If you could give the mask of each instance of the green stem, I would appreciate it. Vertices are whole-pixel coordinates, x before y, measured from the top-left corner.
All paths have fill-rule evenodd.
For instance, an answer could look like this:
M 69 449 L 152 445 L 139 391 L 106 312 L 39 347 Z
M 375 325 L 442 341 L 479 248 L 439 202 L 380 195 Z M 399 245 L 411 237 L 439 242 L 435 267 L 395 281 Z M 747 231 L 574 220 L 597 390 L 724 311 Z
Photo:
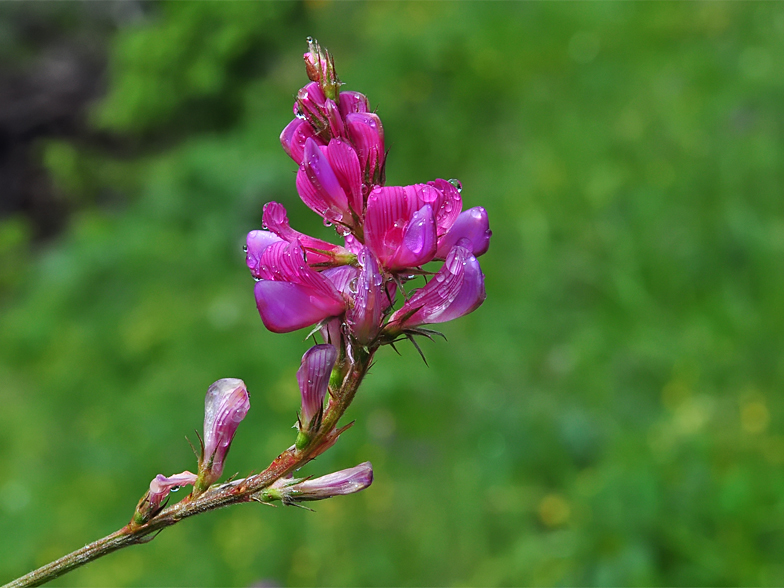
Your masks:
M 304 448 L 298 449 L 294 446 L 284 451 L 262 472 L 240 481 L 214 486 L 195 498 L 188 497 L 164 510 L 145 524 L 137 525 L 132 522 L 115 532 L 37 569 L 7 584 L 1 588 L 21 588 L 41 585 L 72 570 L 122 548 L 152 540 L 157 532 L 182 520 L 198 514 L 231 505 L 253 501 L 252 495 L 270 485 L 277 480 L 300 468 L 317 455 L 331 442 L 329 436 L 352 401 L 367 371 L 376 348 L 369 351 L 355 349 L 355 359 L 339 390 L 333 392 L 323 418 L 321 426 Z

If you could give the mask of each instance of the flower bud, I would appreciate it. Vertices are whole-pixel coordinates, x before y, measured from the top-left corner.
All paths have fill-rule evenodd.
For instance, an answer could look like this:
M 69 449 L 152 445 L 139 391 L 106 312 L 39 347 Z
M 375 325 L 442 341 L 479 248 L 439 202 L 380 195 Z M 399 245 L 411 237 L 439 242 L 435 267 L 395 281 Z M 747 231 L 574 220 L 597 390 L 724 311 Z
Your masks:
M 326 97 L 336 101 L 341 83 L 339 80 L 335 71 L 334 60 L 327 50 L 321 48 L 317 41 L 308 36 L 308 52 L 303 57 L 305 62 L 307 74 L 310 80 L 319 84 Z
M 321 500 L 335 496 L 356 493 L 368 487 L 373 482 L 373 474 L 371 462 L 365 462 L 354 467 L 314 479 L 301 480 L 284 478 L 277 481 L 270 487 L 261 491 L 259 497 L 264 502 L 269 502 L 280 499 L 285 505 L 295 505 L 299 502 Z
M 326 396 L 331 373 L 337 358 L 337 349 L 331 344 L 320 344 L 311 348 L 303 355 L 300 368 L 297 373 L 297 379 L 301 393 L 302 402 L 299 423 L 300 434 L 298 436 L 296 445 L 300 449 L 307 445 L 311 434 L 319 428 L 323 411 L 324 400 Z
M 202 444 L 202 452 L 199 462 L 199 474 L 194 493 L 199 494 L 203 492 L 222 475 L 225 459 L 239 425 L 246 415 L 250 407 L 249 396 L 244 382 L 240 379 L 226 378 L 217 381 L 209 387 L 205 400 L 204 438 Z

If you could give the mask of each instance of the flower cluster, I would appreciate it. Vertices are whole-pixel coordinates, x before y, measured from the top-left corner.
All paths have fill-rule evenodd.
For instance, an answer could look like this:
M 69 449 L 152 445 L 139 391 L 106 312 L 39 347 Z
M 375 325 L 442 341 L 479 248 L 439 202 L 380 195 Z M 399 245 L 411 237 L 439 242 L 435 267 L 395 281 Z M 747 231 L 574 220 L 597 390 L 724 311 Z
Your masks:
M 446 322 L 475 310 L 485 299 L 484 278 L 476 258 L 487 251 L 491 234 L 486 211 L 480 206 L 463 211 L 460 182 L 442 179 L 406 186 L 384 186 L 386 155 L 383 127 L 377 113 L 371 112 L 367 98 L 358 92 L 341 91 L 332 57 L 309 38 L 309 50 L 304 56 L 310 82 L 299 91 L 294 106 L 294 118 L 281 133 L 282 147 L 297 164 L 296 188 L 303 202 L 335 228 L 343 243 L 335 244 L 300 233 L 290 226 L 286 211 L 280 203 L 268 202 L 263 209 L 263 230 L 253 231 L 247 236 L 246 261 L 255 282 L 255 297 L 260 315 L 267 329 L 280 334 L 319 323 L 326 340 L 341 350 L 356 347 L 372 348 L 421 331 L 421 325 Z M 299 429 L 308 429 L 320 411 L 303 407 Z M 420 276 L 431 276 L 422 288 L 406 291 L 406 283 Z M 436 259 L 445 262 L 435 273 L 424 270 L 422 266 Z M 397 295 L 403 296 L 403 304 L 395 310 Z

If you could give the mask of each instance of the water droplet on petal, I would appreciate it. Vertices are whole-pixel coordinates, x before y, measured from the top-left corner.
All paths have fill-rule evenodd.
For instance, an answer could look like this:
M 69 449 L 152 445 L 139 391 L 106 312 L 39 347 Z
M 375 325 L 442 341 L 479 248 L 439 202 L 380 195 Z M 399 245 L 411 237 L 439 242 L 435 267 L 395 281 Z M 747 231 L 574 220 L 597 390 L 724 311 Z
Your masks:
M 323 220 L 323 224 L 325 227 L 329 227 L 333 226 L 333 222 L 332 222 L 327 218 L 325 217 Z
M 460 181 L 456 179 L 449 179 L 448 182 L 454 186 L 457 190 L 459 192 L 463 191 L 462 190 L 462 185 Z
M 242 247 L 244 253 L 247 253 L 248 251 L 248 246 L 246 245 L 244 245 L 243 248 Z

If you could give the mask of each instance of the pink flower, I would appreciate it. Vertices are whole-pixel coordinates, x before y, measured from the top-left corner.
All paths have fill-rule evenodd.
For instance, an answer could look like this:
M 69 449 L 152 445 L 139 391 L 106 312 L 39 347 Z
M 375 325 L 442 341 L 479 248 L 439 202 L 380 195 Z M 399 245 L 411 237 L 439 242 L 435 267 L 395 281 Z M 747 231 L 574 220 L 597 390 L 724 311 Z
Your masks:
M 463 239 L 449 251 L 443 266 L 424 287 L 416 291 L 403 306 L 391 315 L 387 328 L 390 333 L 397 333 L 404 329 L 430 323 L 439 323 L 449 321 L 469 313 L 481 305 L 485 298 L 484 277 L 478 262 L 471 252 L 471 244 L 467 239 Z
M 385 268 L 392 271 L 419 266 L 433 259 L 436 251 L 436 221 L 433 214 L 433 208 L 422 196 L 422 192 L 435 193 L 434 188 L 420 184 L 403 187 L 377 187 L 369 194 L 364 230 L 366 244 Z

